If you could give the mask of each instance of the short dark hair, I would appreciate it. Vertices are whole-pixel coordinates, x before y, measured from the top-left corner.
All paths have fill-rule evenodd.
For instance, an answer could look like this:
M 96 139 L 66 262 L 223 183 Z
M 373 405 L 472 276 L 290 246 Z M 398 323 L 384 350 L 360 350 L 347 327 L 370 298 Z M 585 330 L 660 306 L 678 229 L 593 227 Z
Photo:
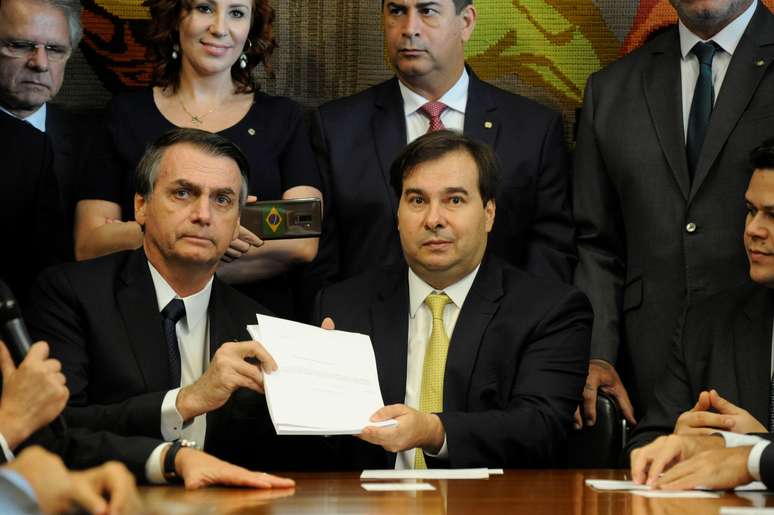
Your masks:
M 753 170 L 762 169 L 767 169 L 774 170 L 774 138 L 769 138 L 763 142 L 751 152 L 749 160 Z
M 149 9 L 150 21 L 147 37 L 147 57 L 153 67 L 152 84 L 161 87 L 171 87 L 174 92 L 180 84 L 181 61 L 172 57 L 173 45 L 179 43 L 179 34 L 177 28 L 182 15 L 193 8 L 193 0 L 144 0 L 142 5 Z M 268 0 L 253 0 L 252 18 L 244 53 L 247 58 L 246 68 L 241 68 L 239 59 L 231 66 L 231 74 L 237 93 L 250 93 L 259 89 L 253 71 L 259 63 L 263 65 L 268 74 L 272 73 L 270 58 L 277 45 L 273 32 L 275 13 Z
M 496 197 L 499 180 L 500 168 L 497 158 L 493 150 L 489 145 L 456 132 L 448 130 L 441 130 L 426 134 L 409 144 L 396 159 L 392 165 L 390 173 L 391 184 L 397 197 L 401 197 L 403 189 L 403 180 L 418 166 L 424 163 L 437 160 L 450 153 L 459 151 L 467 153 L 477 165 L 479 178 L 479 192 L 484 204 Z
M 239 206 L 244 206 L 247 197 L 249 166 L 247 159 L 238 146 L 218 134 L 192 128 L 176 128 L 165 133 L 155 141 L 148 145 L 137 167 L 136 174 L 135 189 L 136 193 L 147 199 L 152 193 L 160 171 L 160 165 L 164 155 L 169 148 L 178 144 L 189 144 L 202 151 L 213 156 L 230 158 L 239 166 L 241 177 L 241 186 L 239 194 Z
M 453 0 L 454 6 L 455 4 L 456 13 L 459 14 L 462 10 L 462 9 L 468 5 L 472 5 L 473 1 L 474 0 Z M 383 9 L 385 1 L 386 0 L 382 0 L 382 9 Z

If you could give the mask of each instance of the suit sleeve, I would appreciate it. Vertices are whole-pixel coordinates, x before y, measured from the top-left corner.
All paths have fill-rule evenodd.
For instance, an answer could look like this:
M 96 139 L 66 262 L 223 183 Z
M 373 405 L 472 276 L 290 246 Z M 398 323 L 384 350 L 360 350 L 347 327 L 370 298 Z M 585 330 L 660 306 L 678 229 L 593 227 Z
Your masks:
M 574 213 L 577 230 L 578 262 L 574 282 L 590 299 L 595 315 L 591 343 L 591 358 L 603 359 L 614 364 L 617 360 L 620 341 L 622 296 L 625 277 L 625 236 L 618 196 L 606 170 L 604 161 L 598 146 L 594 117 L 595 111 L 592 75 L 587 82 L 580 121 L 575 158 L 575 175 L 573 183 Z
M 322 231 L 318 247 L 318 254 L 312 262 L 304 267 L 300 289 L 302 307 L 307 315 L 311 313 L 316 294 L 323 288 L 335 282 L 339 275 L 339 244 L 336 223 L 336 218 L 334 214 L 332 174 L 327 140 L 322 117 L 317 111 L 312 121 L 311 136 L 312 146 L 321 175 L 324 204 Z
M 65 272 L 60 269 L 51 269 L 41 274 L 32 295 L 32 309 L 28 312 L 27 320 L 33 340 L 46 340 L 50 344 L 51 356 L 62 362 L 62 371 L 66 378 L 70 397 L 64 413 L 69 424 L 75 427 L 87 427 L 93 430 L 107 430 L 123 435 L 141 435 L 162 440 L 160 423 L 162 402 L 166 391 L 138 394 L 116 404 L 99 405 L 91 403 L 89 382 L 91 373 L 89 336 L 90 329 L 85 322 L 85 307 L 80 304 Z
M 577 290 L 564 296 L 537 324 L 519 357 L 514 382 L 501 408 L 474 412 L 443 412 L 439 414 L 446 432 L 449 466 L 453 468 L 482 466 L 523 467 L 545 467 L 556 463 L 571 425 L 573 411 L 580 401 L 583 384 L 587 373 L 590 330 L 592 315 L 587 299 Z
M 695 386 L 691 384 L 688 366 L 692 364 L 697 367 L 697 358 L 689 359 L 686 350 L 687 339 L 685 335 L 697 334 L 701 335 L 700 327 L 707 323 L 703 316 L 694 316 L 692 310 L 686 310 L 680 321 L 669 358 L 666 363 L 666 367 L 655 387 L 654 399 L 645 416 L 637 426 L 625 449 L 626 461 L 633 450 L 646 445 L 660 436 L 671 434 L 680 415 L 692 407 L 696 401 Z
M 525 256 L 524 268 L 537 276 L 556 279 L 570 284 L 577 260 L 574 236 L 575 231 L 570 204 L 570 176 L 561 115 L 556 114 L 548 127 L 540 153 L 540 173 L 537 179 L 537 199 Z

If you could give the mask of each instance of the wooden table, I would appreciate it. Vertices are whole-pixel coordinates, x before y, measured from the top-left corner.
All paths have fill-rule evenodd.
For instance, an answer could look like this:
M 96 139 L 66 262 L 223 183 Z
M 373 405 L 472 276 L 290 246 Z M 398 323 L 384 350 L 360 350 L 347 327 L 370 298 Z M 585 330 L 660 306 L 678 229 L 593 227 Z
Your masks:
M 213 488 L 187 492 L 181 487 L 142 487 L 141 492 L 150 513 L 182 515 L 215 514 L 383 514 L 388 515 L 409 513 L 426 514 L 465 514 L 478 515 L 522 513 L 532 515 L 570 514 L 575 515 L 669 515 L 718 514 L 721 506 L 774 506 L 774 497 L 762 493 L 724 494 L 720 499 L 652 499 L 624 493 L 598 492 L 583 485 L 586 478 L 611 479 L 627 479 L 625 470 L 506 470 L 504 476 L 493 476 L 487 480 L 456 480 L 428 481 L 436 487 L 436 491 L 398 492 L 368 492 L 362 489 L 358 473 L 300 473 L 286 474 L 297 481 L 296 489 L 260 491 L 237 489 Z

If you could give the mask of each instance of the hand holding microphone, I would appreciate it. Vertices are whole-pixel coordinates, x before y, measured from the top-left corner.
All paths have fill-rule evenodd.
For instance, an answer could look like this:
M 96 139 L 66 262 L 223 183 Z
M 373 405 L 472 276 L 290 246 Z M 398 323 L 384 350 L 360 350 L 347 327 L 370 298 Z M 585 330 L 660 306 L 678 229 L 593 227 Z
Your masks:
M 0 431 L 8 442 L 9 446 L 13 448 L 39 429 L 50 423 L 55 433 L 61 436 L 65 431 L 64 421 L 59 415 L 65 406 L 69 395 L 59 361 L 48 358 L 49 348 L 45 342 L 39 342 L 32 346 L 17 304 L 9 288 L 0 280 L 0 335 L 5 344 L 0 341 L 0 369 L 3 381 L 2 397 L 0 399 Z

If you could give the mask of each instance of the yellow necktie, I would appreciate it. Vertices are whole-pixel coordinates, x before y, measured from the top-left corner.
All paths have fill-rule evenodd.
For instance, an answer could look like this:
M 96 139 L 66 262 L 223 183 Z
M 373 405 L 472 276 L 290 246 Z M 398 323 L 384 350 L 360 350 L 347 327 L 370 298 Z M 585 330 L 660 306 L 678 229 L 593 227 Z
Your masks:
M 432 314 L 432 328 L 430 338 L 427 344 L 423 365 L 419 410 L 426 413 L 436 413 L 443 411 L 443 391 L 444 373 L 449 343 L 449 339 L 444 329 L 443 320 L 444 307 L 452 300 L 443 292 L 442 294 L 430 294 L 425 300 Z M 415 452 L 415 469 L 427 469 L 422 448 L 417 448 Z

